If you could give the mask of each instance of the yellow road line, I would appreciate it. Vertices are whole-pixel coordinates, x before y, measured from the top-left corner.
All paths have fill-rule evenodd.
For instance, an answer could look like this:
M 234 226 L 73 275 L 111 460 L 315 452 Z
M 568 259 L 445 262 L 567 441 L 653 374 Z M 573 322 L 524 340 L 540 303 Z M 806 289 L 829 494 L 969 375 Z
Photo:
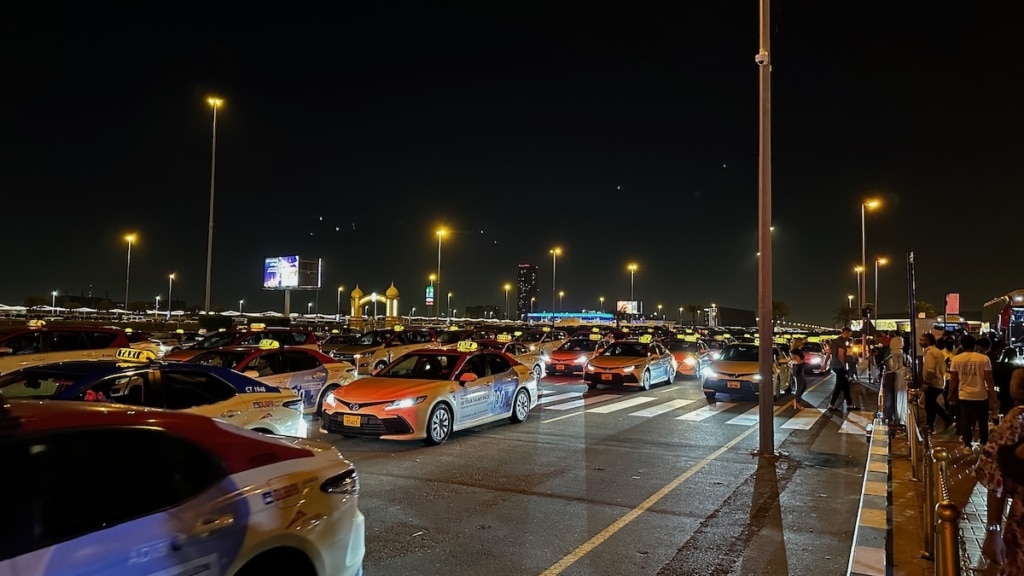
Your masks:
M 554 576 L 559 574 L 634 520 L 699 471 L 758 429 L 758 426 L 751 425 L 731 441 L 709 455 L 681 474 L 642 502 L 636 507 L 561 559 L 542 573 L 541 576 Z M 774 417 L 787 408 L 784 404 L 772 412 Z

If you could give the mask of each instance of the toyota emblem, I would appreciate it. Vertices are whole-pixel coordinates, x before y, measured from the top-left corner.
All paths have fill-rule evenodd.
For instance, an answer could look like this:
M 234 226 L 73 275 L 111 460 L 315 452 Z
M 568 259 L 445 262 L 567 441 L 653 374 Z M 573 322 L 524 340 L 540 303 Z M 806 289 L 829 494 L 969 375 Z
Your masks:
M 360 407 L 360 405 L 358 404 L 351 404 L 350 406 L 351 410 L 356 411 L 358 411 Z

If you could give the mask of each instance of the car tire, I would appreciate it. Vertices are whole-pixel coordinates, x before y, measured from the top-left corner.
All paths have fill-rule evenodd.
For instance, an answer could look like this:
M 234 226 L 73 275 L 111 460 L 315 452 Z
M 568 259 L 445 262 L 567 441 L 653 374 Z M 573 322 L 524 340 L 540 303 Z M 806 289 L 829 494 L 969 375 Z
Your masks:
M 335 390 L 341 386 L 337 384 L 328 384 L 324 389 L 319 396 L 315 411 L 316 418 L 322 417 L 322 407 L 326 397 L 330 394 Z
M 643 390 L 648 391 L 651 389 L 651 375 L 649 370 L 644 370 L 644 371 L 641 377 L 641 387 Z
M 425 444 L 432 446 L 442 444 L 447 441 L 451 433 L 453 424 L 453 417 L 451 408 L 446 404 L 440 403 L 431 410 L 426 423 L 427 427 L 426 433 Z
M 712 392 L 705 392 L 705 396 L 708 403 L 712 404 L 716 403 L 716 393 Z
M 519 423 L 523 422 L 528 418 L 530 410 L 530 395 L 528 391 L 524 389 L 517 391 L 513 400 L 512 413 L 509 418 L 512 423 Z
M 545 369 L 539 364 L 535 364 L 533 368 L 533 374 L 538 383 L 540 382 L 545 373 Z
M 285 573 L 296 576 L 316 576 L 316 570 L 309 558 L 299 550 L 292 548 L 276 548 L 259 554 L 248 562 L 237 572 L 235 576 L 259 576 L 265 574 L 281 574 Z
M 585 381 L 587 385 L 588 389 L 593 390 L 597 389 L 598 385 L 596 382 L 590 381 Z
M 667 371 L 668 372 L 667 376 L 666 381 L 668 385 L 672 385 L 674 382 L 676 374 L 676 370 L 672 369 Z
M 375 372 L 380 370 L 387 366 L 388 362 L 381 360 L 383 361 L 379 361 L 374 365 L 373 370 Z

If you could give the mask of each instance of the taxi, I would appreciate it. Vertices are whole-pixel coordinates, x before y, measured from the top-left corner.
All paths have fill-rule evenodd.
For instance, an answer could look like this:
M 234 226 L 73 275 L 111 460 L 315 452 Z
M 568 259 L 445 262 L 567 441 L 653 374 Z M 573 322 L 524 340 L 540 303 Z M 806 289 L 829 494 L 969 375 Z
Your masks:
M 466 341 L 495 340 L 498 336 L 497 332 L 492 330 L 473 328 L 461 328 L 453 324 L 446 330 L 437 333 L 437 343 L 440 348 L 456 348 L 459 342 Z
M 546 374 L 551 375 L 567 374 L 571 375 L 584 373 L 586 366 L 590 359 L 604 349 L 608 343 L 599 331 L 590 333 L 583 336 L 575 336 L 566 340 L 559 346 L 550 352 L 541 356 L 545 365 Z
M 175 361 L 186 361 L 197 354 L 204 351 L 227 346 L 247 346 L 258 345 L 261 341 L 269 339 L 278 341 L 281 346 L 303 347 L 319 351 L 319 342 L 314 333 L 306 329 L 266 327 L 263 323 L 254 323 L 247 329 L 237 329 L 214 332 L 209 334 L 189 348 L 167 353 L 165 359 Z
M 117 350 L 117 360 L 92 360 L 51 363 L 22 369 L 0 376 L 0 392 L 9 398 L 28 399 L 73 400 L 182 410 L 206 416 L 219 418 L 243 428 L 265 433 L 304 437 L 306 432 L 301 400 L 291 390 L 282 390 L 229 369 L 195 364 L 156 362 L 153 353 L 128 348 Z
M 529 368 L 502 352 L 483 349 L 476 342 L 464 342 L 455 349 L 421 349 L 404 355 L 371 377 L 359 379 L 333 392 L 324 402 L 321 432 L 395 440 L 423 440 L 428 445 L 438 445 L 447 441 L 452 432 L 507 418 L 515 424 L 525 421 L 538 399 L 537 382 Z
M 777 347 L 773 346 L 772 380 L 766 388 L 762 380 L 759 369 L 759 343 L 736 343 L 726 345 L 722 350 L 719 358 L 712 361 L 702 374 L 702 390 L 709 402 L 714 402 L 718 393 L 733 395 L 758 397 L 763 388 L 771 392 L 773 399 L 780 397 L 783 388 L 789 388 L 792 378 L 789 357 L 783 354 Z
M 360 479 L 353 464 L 324 442 L 257 434 L 208 418 L 183 412 L 82 402 L 8 400 L 0 393 L 0 460 L 17 474 L 0 474 L 0 492 L 6 495 L 0 525 L 5 536 L 0 557 L 0 574 L 59 576 L 110 574 L 133 576 L 218 574 L 227 576 L 332 574 L 350 576 L 360 575 L 365 551 L 365 519 L 359 508 Z
M 44 320 L 31 320 L 25 326 L 0 328 L 0 374 L 4 374 L 20 368 L 51 362 L 70 360 L 113 358 L 118 349 L 131 346 L 124 331 L 118 328 L 87 326 L 71 326 L 47 327 Z
M 533 351 L 523 343 L 513 340 L 511 335 L 507 333 L 501 333 L 492 338 L 473 339 L 481 347 L 487 349 L 496 350 L 507 354 L 519 362 L 531 368 L 531 371 L 535 379 L 539 382 L 545 373 L 544 362 L 541 355 Z
M 649 334 L 642 334 L 639 338 L 612 342 L 598 354 L 589 360 L 585 367 L 584 380 L 592 390 L 601 384 L 628 385 L 637 385 L 644 390 L 649 390 L 655 382 L 665 382 L 672 385 L 677 370 L 673 356 Z
M 548 326 L 538 329 L 528 330 L 524 332 L 515 332 L 515 339 L 529 346 L 532 351 L 538 352 L 543 354 L 549 352 L 561 344 L 568 336 L 566 332 L 562 330 L 554 330 Z
M 425 330 L 407 330 L 401 325 L 396 325 L 392 329 L 368 331 L 351 344 L 335 349 L 334 357 L 350 363 L 355 366 L 358 375 L 369 375 L 375 370 L 381 369 L 393 360 L 407 352 L 421 348 L 436 348 L 438 345 L 433 332 Z
M 669 351 L 675 358 L 678 372 L 683 375 L 700 378 L 703 371 L 710 362 L 711 358 L 711 351 L 707 344 L 700 338 L 699 334 L 693 332 L 685 333 L 676 333 L 674 339 L 668 341 L 667 347 Z
M 188 362 L 208 366 L 221 366 L 240 372 L 252 378 L 279 388 L 291 390 L 302 399 L 304 413 L 317 413 L 325 398 L 331 391 L 352 381 L 355 377 L 355 368 L 349 363 L 338 360 L 317 351 L 298 347 L 283 347 L 275 340 L 266 339 L 257 346 L 226 347 L 203 352 L 191 358 Z

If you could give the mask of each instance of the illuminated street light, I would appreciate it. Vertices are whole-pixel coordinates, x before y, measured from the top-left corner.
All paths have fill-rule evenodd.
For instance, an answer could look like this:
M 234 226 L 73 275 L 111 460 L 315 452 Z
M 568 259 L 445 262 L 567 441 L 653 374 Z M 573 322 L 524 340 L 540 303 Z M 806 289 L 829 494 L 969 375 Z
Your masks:
M 851 294 L 849 295 L 848 296 L 848 307 L 852 309 L 852 304 L 854 296 Z
M 55 299 L 58 293 L 56 290 L 55 290 L 51 292 L 52 299 L 51 300 L 51 314 L 55 316 Z
M 452 310 L 451 309 L 451 300 L 453 296 L 453 292 L 449 292 L 447 295 L 447 308 L 448 316 L 450 319 Z
M 556 289 L 555 285 L 556 281 L 556 262 L 557 256 L 561 254 L 562 252 L 560 247 L 556 247 L 552 249 L 551 248 L 550 252 L 552 256 L 552 308 L 554 313 L 555 307 L 555 301 Z
M 629 263 L 627 268 L 630 272 L 630 301 L 633 302 L 635 301 L 634 294 L 634 277 L 635 273 L 638 268 L 638 265 L 634 263 Z
M 336 321 L 340 321 L 341 303 L 341 295 L 344 289 L 344 286 L 339 286 L 337 293 L 337 304 Z
M 308 302 L 307 305 L 307 315 L 310 315 L 312 310 L 313 302 Z
M 435 304 L 431 304 L 431 302 L 435 302 L 438 296 L 436 292 L 435 293 L 434 283 L 437 277 L 433 273 L 428 276 L 430 289 L 429 293 L 430 299 L 427 304 L 427 316 L 431 316 L 431 309 L 433 306 L 434 312 L 434 318 L 439 317 L 439 307 Z
M 135 234 L 129 234 L 124 237 L 128 244 L 127 249 L 126 281 L 125 296 L 125 300 L 124 304 L 126 314 L 128 309 L 130 275 L 131 249 L 132 245 L 136 237 Z
M 564 296 L 564 291 L 560 291 L 558 292 L 559 302 L 559 311 L 562 307 L 562 300 Z
M 208 239 L 204 309 L 208 314 L 211 307 L 212 250 L 214 224 L 214 205 L 215 183 L 216 153 L 216 135 L 217 113 L 219 109 L 223 104 L 223 99 L 216 97 L 208 97 L 207 102 L 213 110 L 212 121 L 212 140 L 211 163 L 210 196 L 209 208 Z
M 533 313 L 534 311 L 534 309 L 535 297 L 531 297 L 530 302 L 530 312 Z
M 603 304 L 605 299 L 602 295 L 602 297 L 599 297 L 600 307 L 600 311 L 602 312 L 604 311 Z
M 681 325 L 683 321 L 683 313 L 684 309 L 683 307 L 679 307 L 678 312 L 679 310 L 679 321 Z
M 860 303 L 862 320 L 866 320 L 864 313 L 865 309 L 864 302 L 866 295 L 866 244 L 865 221 L 865 213 L 867 209 L 873 209 L 879 207 L 881 202 L 876 199 L 872 199 L 861 203 L 861 215 L 862 249 L 861 268 L 864 272 L 863 276 L 859 279 L 858 286 L 860 293 Z M 861 350 L 862 355 L 866 355 L 867 343 L 867 334 L 862 321 L 861 338 Z
M 239 314 L 241 314 L 243 309 L 244 299 L 240 299 L 238 302 L 239 308 L 238 306 L 238 310 Z
M 662 314 L 662 305 L 660 304 L 657 305 L 658 310 L 658 314 L 664 319 L 663 315 Z
M 160 297 L 161 296 L 157 295 L 155 297 L 155 311 L 158 312 L 159 310 L 159 305 Z
M 509 292 L 511 288 L 510 284 L 506 283 L 504 286 L 505 296 L 505 319 L 508 320 L 509 318 Z
M 858 304 L 861 309 L 864 305 L 864 294 L 861 288 L 861 280 L 864 269 L 862 266 L 855 266 L 854 270 L 857 275 L 858 299 Z
M 440 282 L 441 254 L 441 242 L 443 237 L 447 234 L 447 230 L 443 228 L 439 228 L 436 232 L 438 239 L 438 249 L 437 268 L 435 282 L 434 286 L 436 291 L 439 291 L 440 286 Z M 449 313 L 450 311 L 450 305 L 449 307 Z
M 878 293 L 879 273 L 879 266 L 888 264 L 888 259 L 884 257 L 880 257 L 875 259 L 875 286 L 874 291 L 875 291 L 873 304 L 874 308 L 874 316 L 877 320 L 879 316 Z
M 175 273 L 171 273 L 168 277 L 169 281 L 168 288 L 168 295 L 167 302 L 168 300 L 167 321 L 171 320 L 172 302 L 173 304 L 172 296 L 173 282 L 175 278 Z

